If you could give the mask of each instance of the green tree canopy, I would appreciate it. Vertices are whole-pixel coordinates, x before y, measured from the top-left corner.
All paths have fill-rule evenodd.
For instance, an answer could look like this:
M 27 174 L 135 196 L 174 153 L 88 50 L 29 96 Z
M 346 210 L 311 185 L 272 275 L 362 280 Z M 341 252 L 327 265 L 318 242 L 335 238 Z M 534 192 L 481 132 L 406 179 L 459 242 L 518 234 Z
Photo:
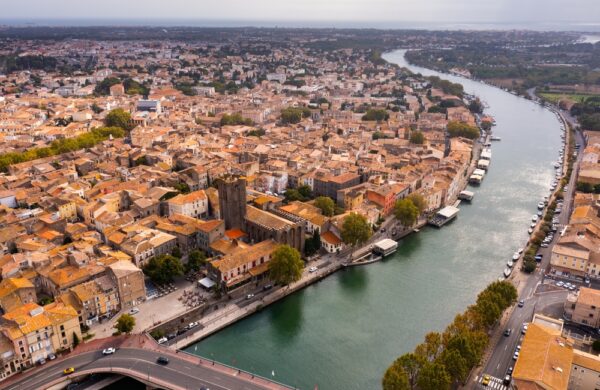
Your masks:
M 304 108 L 287 107 L 281 111 L 281 120 L 283 124 L 296 124 L 300 122 L 304 118 L 310 117 L 311 113 L 310 109 L 303 107 Z
M 420 213 L 424 212 L 427 208 L 427 202 L 425 198 L 421 194 L 414 192 L 405 197 L 408 199 L 418 208 L 419 212 Z
M 135 326 L 135 319 L 132 315 L 128 314 L 122 314 L 117 320 L 117 321 L 114 326 L 114 327 L 119 333 L 123 333 L 130 334 L 133 330 Z
M 450 137 L 462 137 L 470 139 L 476 139 L 480 136 L 480 132 L 478 128 L 470 125 L 464 122 L 456 121 L 450 121 L 447 126 L 448 133 Z
M 297 188 L 297 189 L 300 194 L 301 195 L 305 198 L 303 199 L 309 199 L 313 197 L 313 193 L 311 187 L 308 185 L 302 185 Z
M 202 267 L 206 265 L 207 261 L 205 253 L 199 250 L 192 250 L 188 256 L 188 261 L 185 266 L 186 273 L 191 271 L 194 272 L 199 271 Z
M 118 127 L 124 130 L 132 130 L 131 120 L 131 114 L 124 110 L 120 108 L 117 108 L 110 111 L 105 118 L 104 122 L 106 126 L 111 127 Z
M 304 265 L 299 252 L 294 248 L 288 245 L 280 245 L 273 253 L 269 262 L 269 277 L 276 283 L 284 285 L 287 285 L 300 279 L 301 278 Z
M 409 227 L 415 224 L 418 218 L 419 214 L 419 209 L 410 199 L 407 198 L 396 201 L 394 212 L 396 217 L 404 227 Z
M 144 273 L 150 277 L 154 282 L 161 284 L 167 283 L 173 281 L 174 277 L 178 276 L 183 274 L 184 268 L 180 259 L 171 255 L 159 255 L 151 258 L 147 265 L 143 269 Z
M 445 366 L 439 363 L 427 363 L 421 368 L 418 379 L 418 384 L 419 390 L 450 390 L 452 381 L 450 376 L 447 371 Z
M 363 215 L 356 213 L 350 213 L 344 220 L 342 226 L 342 231 L 341 233 L 344 243 L 354 246 L 365 242 L 372 236 L 372 230 L 367 220 Z
M 420 145 L 424 143 L 425 139 L 423 132 L 419 130 L 415 131 L 411 131 L 409 141 L 410 139 L 410 143 L 414 144 L 418 144 Z
M 328 216 L 330 217 L 334 215 L 335 209 L 335 205 L 334 201 L 330 198 L 325 196 L 320 196 L 315 199 L 314 205 L 320 209 L 321 209 L 323 215 Z
M 365 121 L 375 121 L 380 122 L 385 121 L 389 119 L 389 113 L 384 109 L 368 109 L 364 116 L 363 114 L 362 120 Z
M 253 121 L 251 119 L 242 117 L 243 116 L 239 113 L 235 113 L 230 115 L 228 114 L 224 114 L 220 121 L 220 125 L 222 126 L 233 125 L 244 125 L 249 126 L 253 125 Z

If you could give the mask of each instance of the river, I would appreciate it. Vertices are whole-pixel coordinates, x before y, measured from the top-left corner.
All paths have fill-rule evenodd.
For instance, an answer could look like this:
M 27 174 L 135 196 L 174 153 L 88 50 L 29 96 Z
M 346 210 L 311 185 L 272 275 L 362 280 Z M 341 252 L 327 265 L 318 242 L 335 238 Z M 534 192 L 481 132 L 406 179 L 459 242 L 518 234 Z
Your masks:
M 396 254 L 379 263 L 341 271 L 188 348 L 188 351 L 251 371 L 278 381 L 304 389 L 367 389 L 380 389 L 380 380 L 386 368 L 398 356 L 413 349 L 427 332 L 443 330 L 455 315 L 473 303 L 479 291 L 499 277 L 515 250 L 527 242 L 527 231 L 538 202 L 548 194 L 554 171 L 552 163 L 557 160 L 560 147 L 560 124 L 554 114 L 529 101 L 485 84 L 408 65 L 404 58 L 404 50 L 384 54 L 385 59 L 425 75 L 435 75 L 463 84 L 466 92 L 478 96 L 491 106 L 485 111 L 497 120 L 494 134 L 501 137 L 503 141 L 494 143 L 490 169 L 481 186 L 471 189 L 476 193 L 472 204 L 463 204 L 457 219 L 441 229 L 426 228 L 402 241 Z

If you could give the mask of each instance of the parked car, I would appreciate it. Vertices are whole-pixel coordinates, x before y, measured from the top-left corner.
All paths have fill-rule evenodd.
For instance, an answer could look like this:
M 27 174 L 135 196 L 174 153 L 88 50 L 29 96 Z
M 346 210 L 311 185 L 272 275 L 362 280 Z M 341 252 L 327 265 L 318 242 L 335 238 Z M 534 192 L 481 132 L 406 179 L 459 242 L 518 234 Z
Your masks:
M 199 325 L 199 323 L 197 322 L 190 322 L 192 323 L 188 324 L 188 329 L 191 329 Z
M 141 311 L 137 308 L 133 308 L 129 310 L 129 314 L 132 315 L 134 315 L 140 312 Z
M 309 268 L 309 272 L 312 273 L 316 272 L 319 269 L 315 266 L 313 266 Z
M 254 294 L 247 294 L 246 297 L 246 299 L 252 299 L 254 296 Z
M 506 375 L 504 378 L 503 383 L 505 386 L 509 386 L 511 381 L 511 375 Z
M 525 335 L 528 329 L 528 325 L 527 324 L 523 324 L 522 331 L 520 332 L 524 335 Z
M 266 291 L 272 289 L 273 285 L 272 284 L 268 284 L 264 286 L 263 287 L 263 291 Z
M 48 354 L 47 358 L 50 360 L 54 360 L 56 359 L 56 355 L 53 353 L 49 353 L 51 354 Z
M 44 365 L 46 363 L 46 359 L 44 358 L 40 358 L 37 363 L 40 365 Z
M 103 349 L 102 354 L 105 355 L 111 355 L 115 353 L 116 351 L 116 349 L 112 347 L 108 347 L 110 348 Z
M 515 351 L 513 355 L 513 360 L 517 360 L 519 356 L 519 352 L 517 351 Z
M 162 338 L 158 339 L 158 343 L 161 344 L 163 344 L 167 342 L 169 340 L 165 337 L 160 337 Z
M 163 365 L 167 365 L 169 363 L 169 359 L 168 358 L 163 356 L 159 356 L 156 361 L 159 364 Z

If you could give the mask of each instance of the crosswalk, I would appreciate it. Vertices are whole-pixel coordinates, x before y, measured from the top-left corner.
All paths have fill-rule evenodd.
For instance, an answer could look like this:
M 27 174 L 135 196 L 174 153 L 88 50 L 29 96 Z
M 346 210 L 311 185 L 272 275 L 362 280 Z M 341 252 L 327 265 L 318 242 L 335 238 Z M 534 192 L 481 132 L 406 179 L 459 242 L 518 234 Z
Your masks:
M 482 384 L 483 379 L 485 375 L 482 375 L 475 378 L 476 384 L 477 382 L 476 388 L 479 389 L 483 389 L 504 390 L 508 390 L 509 388 L 510 387 L 504 385 L 502 379 L 497 378 L 492 376 L 490 376 L 490 380 L 487 386 Z

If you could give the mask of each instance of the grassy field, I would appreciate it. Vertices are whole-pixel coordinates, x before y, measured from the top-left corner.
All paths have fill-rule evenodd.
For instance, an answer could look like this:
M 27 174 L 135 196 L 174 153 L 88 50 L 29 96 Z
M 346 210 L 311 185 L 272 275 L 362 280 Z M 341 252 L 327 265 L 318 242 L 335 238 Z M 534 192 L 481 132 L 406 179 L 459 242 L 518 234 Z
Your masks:
M 585 98 L 593 96 L 597 96 L 599 95 L 587 94 L 579 94 L 575 93 L 571 94 L 567 93 L 542 92 L 540 92 L 537 95 L 552 103 L 557 103 L 561 100 L 570 100 L 574 102 L 582 102 Z

